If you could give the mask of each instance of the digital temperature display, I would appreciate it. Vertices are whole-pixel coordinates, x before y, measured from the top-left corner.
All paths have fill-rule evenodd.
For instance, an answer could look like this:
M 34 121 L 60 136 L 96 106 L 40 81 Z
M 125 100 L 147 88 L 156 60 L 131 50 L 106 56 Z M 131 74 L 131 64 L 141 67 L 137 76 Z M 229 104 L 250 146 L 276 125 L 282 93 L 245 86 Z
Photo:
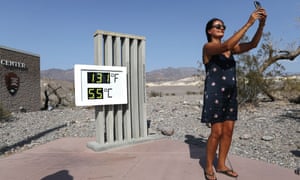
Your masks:
M 103 88 L 88 88 L 88 96 L 87 94 L 88 99 L 103 99 Z
M 109 84 L 110 82 L 110 73 L 106 72 L 108 73 L 104 72 L 87 72 L 87 81 L 88 83 L 101 84 Z
M 82 65 L 76 64 L 74 67 L 74 74 L 75 96 L 75 102 L 76 106 L 91 106 L 106 105 L 123 104 L 127 104 L 127 68 L 119 66 L 110 66 L 88 65 Z

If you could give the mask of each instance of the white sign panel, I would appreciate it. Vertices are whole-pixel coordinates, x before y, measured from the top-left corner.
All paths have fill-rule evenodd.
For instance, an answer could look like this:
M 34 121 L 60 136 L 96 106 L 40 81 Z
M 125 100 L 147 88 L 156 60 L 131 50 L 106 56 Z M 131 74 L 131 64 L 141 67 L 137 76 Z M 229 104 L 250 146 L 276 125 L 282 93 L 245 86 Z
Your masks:
M 127 104 L 127 80 L 126 76 L 127 72 L 126 67 L 114 66 L 109 66 L 87 65 L 80 65 L 76 64 L 74 67 L 75 101 L 76 106 L 91 106 L 102 105 L 123 104 Z

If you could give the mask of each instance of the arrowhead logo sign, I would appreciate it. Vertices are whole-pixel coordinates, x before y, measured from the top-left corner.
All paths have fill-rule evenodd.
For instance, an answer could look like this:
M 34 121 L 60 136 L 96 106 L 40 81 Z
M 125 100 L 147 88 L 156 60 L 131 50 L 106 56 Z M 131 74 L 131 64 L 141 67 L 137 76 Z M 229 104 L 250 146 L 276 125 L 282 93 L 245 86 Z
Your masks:
M 11 72 L 7 74 L 6 74 L 5 78 L 6 86 L 10 94 L 13 96 L 16 94 L 19 88 L 20 81 L 18 76 L 15 73 Z

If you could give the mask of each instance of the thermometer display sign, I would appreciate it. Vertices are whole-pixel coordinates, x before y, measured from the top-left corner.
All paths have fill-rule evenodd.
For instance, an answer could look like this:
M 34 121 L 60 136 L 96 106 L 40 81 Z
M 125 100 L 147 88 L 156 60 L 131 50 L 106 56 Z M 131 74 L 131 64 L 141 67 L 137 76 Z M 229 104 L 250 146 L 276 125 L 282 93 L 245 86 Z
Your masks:
M 75 102 L 76 106 L 89 106 L 102 105 L 123 104 L 127 104 L 127 82 L 126 73 L 127 75 L 126 67 L 114 66 L 109 66 L 87 65 L 74 65 Z

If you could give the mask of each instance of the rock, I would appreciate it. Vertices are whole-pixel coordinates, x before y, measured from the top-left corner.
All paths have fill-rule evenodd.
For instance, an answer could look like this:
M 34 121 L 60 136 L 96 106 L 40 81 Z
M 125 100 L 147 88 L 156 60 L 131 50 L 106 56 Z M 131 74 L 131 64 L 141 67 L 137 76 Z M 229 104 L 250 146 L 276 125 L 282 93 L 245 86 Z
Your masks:
M 90 121 L 91 122 L 95 122 L 97 120 L 95 118 L 91 118 Z
M 203 106 L 203 100 L 201 100 L 203 99 L 199 100 L 199 105 L 202 106 Z
M 163 128 L 161 129 L 161 133 L 166 136 L 172 136 L 174 134 L 174 130 L 175 129 L 171 128 L 167 127 L 169 128 Z
M 183 105 L 188 105 L 189 104 L 188 101 L 183 101 Z
M 300 141 L 296 141 L 295 144 L 298 150 L 299 148 L 300 150 Z
M 206 123 L 206 126 L 209 128 L 211 128 L 211 123 Z M 200 120 L 201 120 L 201 119 L 200 118 Z
M 53 106 L 49 105 L 48 107 L 48 111 L 51 111 L 55 108 Z
M 26 113 L 27 111 L 25 108 L 21 106 L 20 108 L 19 106 L 19 111 L 23 113 Z
M 271 141 L 275 138 L 272 136 L 271 136 L 265 135 L 267 136 L 263 136 L 261 139 L 265 141 Z
M 240 140 L 248 140 L 252 138 L 253 137 L 249 134 L 244 134 L 238 138 L 242 139 Z
M 198 106 L 195 105 L 191 107 L 193 107 L 196 111 L 201 111 L 202 109 L 197 105 Z

